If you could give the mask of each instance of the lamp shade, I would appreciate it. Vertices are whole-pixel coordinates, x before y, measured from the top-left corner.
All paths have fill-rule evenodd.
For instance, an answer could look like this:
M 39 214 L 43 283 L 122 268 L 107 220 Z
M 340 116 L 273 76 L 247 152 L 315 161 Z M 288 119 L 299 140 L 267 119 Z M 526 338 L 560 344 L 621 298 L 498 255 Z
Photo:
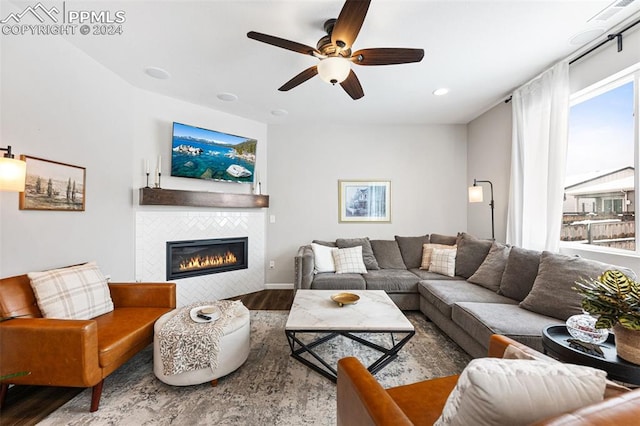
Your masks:
M 18 159 L 0 157 L 0 191 L 6 191 L 23 192 L 25 188 L 26 168 L 26 162 Z
M 347 59 L 340 57 L 327 57 L 329 58 L 322 59 L 317 66 L 318 73 L 321 79 L 331 84 L 341 83 L 348 77 L 350 70 L 350 63 Z
M 473 185 L 475 186 L 470 186 L 468 189 L 468 194 L 469 202 L 472 203 L 482 202 L 483 200 L 483 188 L 480 186 Z

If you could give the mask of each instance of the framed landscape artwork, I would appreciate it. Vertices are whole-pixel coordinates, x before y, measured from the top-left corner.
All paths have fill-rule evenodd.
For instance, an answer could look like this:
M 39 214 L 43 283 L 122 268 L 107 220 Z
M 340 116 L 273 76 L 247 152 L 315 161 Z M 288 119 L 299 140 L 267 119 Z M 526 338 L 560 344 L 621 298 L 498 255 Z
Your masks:
M 62 163 L 29 156 L 21 155 L 21 159 L 26 161 L 26 176 L 25 191 L 20 193 L 19 204 L 20 210 L 46 210 L 85 211 L 85 190 L 86 168 Z
M 390 181 L 363 181 L 339 180 L 339 222 L 390 222 Z

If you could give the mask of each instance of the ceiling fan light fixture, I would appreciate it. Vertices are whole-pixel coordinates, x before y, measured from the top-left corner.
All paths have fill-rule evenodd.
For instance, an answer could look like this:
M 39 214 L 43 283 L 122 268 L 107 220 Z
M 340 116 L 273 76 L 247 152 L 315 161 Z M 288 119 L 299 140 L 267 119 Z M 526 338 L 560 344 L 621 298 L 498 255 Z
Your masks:
M 318 74 L 323 81 L 334 85 L 338 83 L 342 83 L 348 76 L 351 70 L 349 61 L 342 57 L 329 57 L 321 60 L 317 66 Z

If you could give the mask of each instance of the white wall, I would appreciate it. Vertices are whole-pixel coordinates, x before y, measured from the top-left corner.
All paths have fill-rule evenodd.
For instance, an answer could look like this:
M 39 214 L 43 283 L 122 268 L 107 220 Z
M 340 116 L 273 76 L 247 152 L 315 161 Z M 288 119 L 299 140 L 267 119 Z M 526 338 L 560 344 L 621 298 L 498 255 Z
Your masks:
M 494 187 L 495 221 L 495 239 L 504 243 L 506 236 L 506 225 L 509 197 L 511 141 L 512 128 L 511 115 L 511 104 L 501 103 L 468 124 L 467 173 L 468 185 L 472 185 L 474 179 L 491 181 Z M 470 234 L 483 238 L 491 238 L 491 229 L 490 188 L 488 184 L 479 184 L 483 186 L 484 198 L 483 203 L 469 203 L 468 209 L 467 228 Z
M 97 260 L 105 273 L 117 280 L 131 278 L 133 274 L 133 218 L 131 206 L 131 178 L 132 112 L 130 87 L 119 78 L 59 37 L 2 36 L 1 43 L 1 146 L 11 145 L 16 153 L 86 167 L 86 211 L 19 211 L 17 193 L 0 192 L 0 277 L 93 260 Z
M 267 283 L 292 283 L 294 278 L 293 258 L 299 246 L 310 243 L 313 239 L 332 240 L 341 237 L 358 237 L 367 236 L 373 239 L 393 239 L 394 235 L 410 236 L 431 233 L 452 234 L 465 229 L 467 208 L 466 195 L 466 125 L 418 126 L 313 126 L 275 125 L 269 127 L 269 153 L 268 164 L 271 201 L 269 214 L 275 216 L 276 222 L 267 224 L 267 261 L 274 260 L 277 268 L 267 271 Z M 391 223 L 338 223 L 338 179 L 378 179 L 391 181 Z

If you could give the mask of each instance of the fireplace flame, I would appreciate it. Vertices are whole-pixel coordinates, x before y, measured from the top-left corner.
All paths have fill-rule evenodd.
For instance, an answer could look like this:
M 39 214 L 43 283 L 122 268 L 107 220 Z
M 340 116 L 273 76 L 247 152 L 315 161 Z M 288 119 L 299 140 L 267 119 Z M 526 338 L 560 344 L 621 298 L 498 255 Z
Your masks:
M 217 267 L 234 264 L 238 262 L 237 257 L 228 250 L 224 255 L 204 256 L 195 256 L 190 259 L 182 261 L 179 265 L 179 271 L 187 271 L 200 269 Z

